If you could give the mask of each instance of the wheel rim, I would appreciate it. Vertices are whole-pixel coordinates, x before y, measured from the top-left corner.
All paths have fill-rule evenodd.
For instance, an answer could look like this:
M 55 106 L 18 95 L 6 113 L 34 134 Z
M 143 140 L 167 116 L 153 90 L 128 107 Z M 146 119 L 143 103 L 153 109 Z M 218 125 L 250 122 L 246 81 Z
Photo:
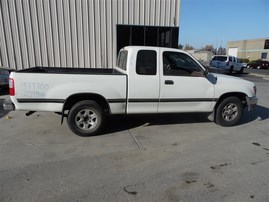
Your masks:
M 237 105 L 233 103 L 230 103 L 228 104 L 223 108 L 222 113 L 222 118 L 226 121 L 231 121 L 235 119 L 237 117 L 238 113 L 238 109 Z
M 96 112 L 90 109 L 83 109 L 79 111 L 75 117 L 75 124 L 81 129 L 87 131 L 91 130 L 95 128 L 99 120 L 98 121 L 98 117 L 96 113 Z

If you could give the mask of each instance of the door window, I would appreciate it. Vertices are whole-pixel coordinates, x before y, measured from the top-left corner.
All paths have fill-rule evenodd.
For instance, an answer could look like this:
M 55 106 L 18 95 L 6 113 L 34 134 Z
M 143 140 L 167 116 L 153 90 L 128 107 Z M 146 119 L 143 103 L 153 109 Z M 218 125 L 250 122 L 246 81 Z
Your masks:
M 163 53 L 163 73 L 164 75 L 177 76 L 201 76 L 203 75 L 203 71 L 199 65 L 189 56 L 183 53 L 178 52 L 174 52 L 166 51 L 164 52 Z

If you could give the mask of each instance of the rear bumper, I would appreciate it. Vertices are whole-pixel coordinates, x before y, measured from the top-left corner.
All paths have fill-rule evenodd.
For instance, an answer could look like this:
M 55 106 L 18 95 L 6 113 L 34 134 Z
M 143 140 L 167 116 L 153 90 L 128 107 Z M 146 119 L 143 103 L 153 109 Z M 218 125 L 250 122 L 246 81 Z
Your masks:
M 12 102 L 11 100 L 8 100 L 4 101 L 3 105 L 3 109 L 8 111 L 12 111 L 15 110 L 15 106 Z
M 249 111 L 253 109 L 253 107 L 254 109 L 257 104 L 258 100 L 259 99 L 255 96 L 253 97 L 247 97 L 247 103 L 248 109 Z

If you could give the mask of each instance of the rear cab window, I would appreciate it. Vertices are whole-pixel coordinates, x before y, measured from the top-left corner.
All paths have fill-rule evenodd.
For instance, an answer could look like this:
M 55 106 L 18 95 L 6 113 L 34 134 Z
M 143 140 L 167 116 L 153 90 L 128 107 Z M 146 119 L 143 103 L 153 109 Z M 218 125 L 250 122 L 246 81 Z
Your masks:
M 136 73 L 139 75 L 156 75 L 157 73 L 157 55 L 156 51 L 152 50 L 139 50 L 137 54 L 136 65 Z
M 225 56 L 216 56 L 211 60 L 218 61 L 227 61 L 227 57 Z
M 127 66 L 127 62 L 128 52 L 127 50 L 124 50 L 120 51 L 117 61 L 117 62 L 116 66 L 126 71 Z

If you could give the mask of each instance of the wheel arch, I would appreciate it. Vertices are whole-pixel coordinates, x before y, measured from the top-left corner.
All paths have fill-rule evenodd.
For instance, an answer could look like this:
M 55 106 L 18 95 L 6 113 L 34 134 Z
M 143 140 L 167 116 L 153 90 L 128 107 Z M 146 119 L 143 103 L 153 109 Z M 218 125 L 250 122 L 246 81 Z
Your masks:
M 101 106 L 105 113 L 106 114 L 110 114 L 111 112 L 109 104 L 107 100 L 102 95 L 93 93 L 77 93 L 79 94 L 75 94 L 71 95 L 66 99 L 62 109 L 63 115 L 65 110 L 70 110 L 74 104 L 75 104 L 81 101 L 86 100 L 90 100 L 94 101 Z
M 246 105 L 246 99 L 247 95 L 245 93 L 239 92 L 230 92 L 228 93 L 222 94 L 219 98 L 214 108 L 214 110 L 216 110 L 220 103 L 225 99 L 229 97 L 236 97 L 240 99 L 243 105 L 244 108 Z
M 225 93 L 220 96 L 217 101 L 217 102 L 214 107 L 213 111 L 209 113 L 208 119 L 212 121 L 216 120 L 216 111 L 221 102 L 225 99 L 229 97 L 236 97 L 240 99 L 243 105 L 243 107 L 244 109 L 247 105 L 247 95 L 245 93 L 239 92 L 228 92 L 230 93 Z

